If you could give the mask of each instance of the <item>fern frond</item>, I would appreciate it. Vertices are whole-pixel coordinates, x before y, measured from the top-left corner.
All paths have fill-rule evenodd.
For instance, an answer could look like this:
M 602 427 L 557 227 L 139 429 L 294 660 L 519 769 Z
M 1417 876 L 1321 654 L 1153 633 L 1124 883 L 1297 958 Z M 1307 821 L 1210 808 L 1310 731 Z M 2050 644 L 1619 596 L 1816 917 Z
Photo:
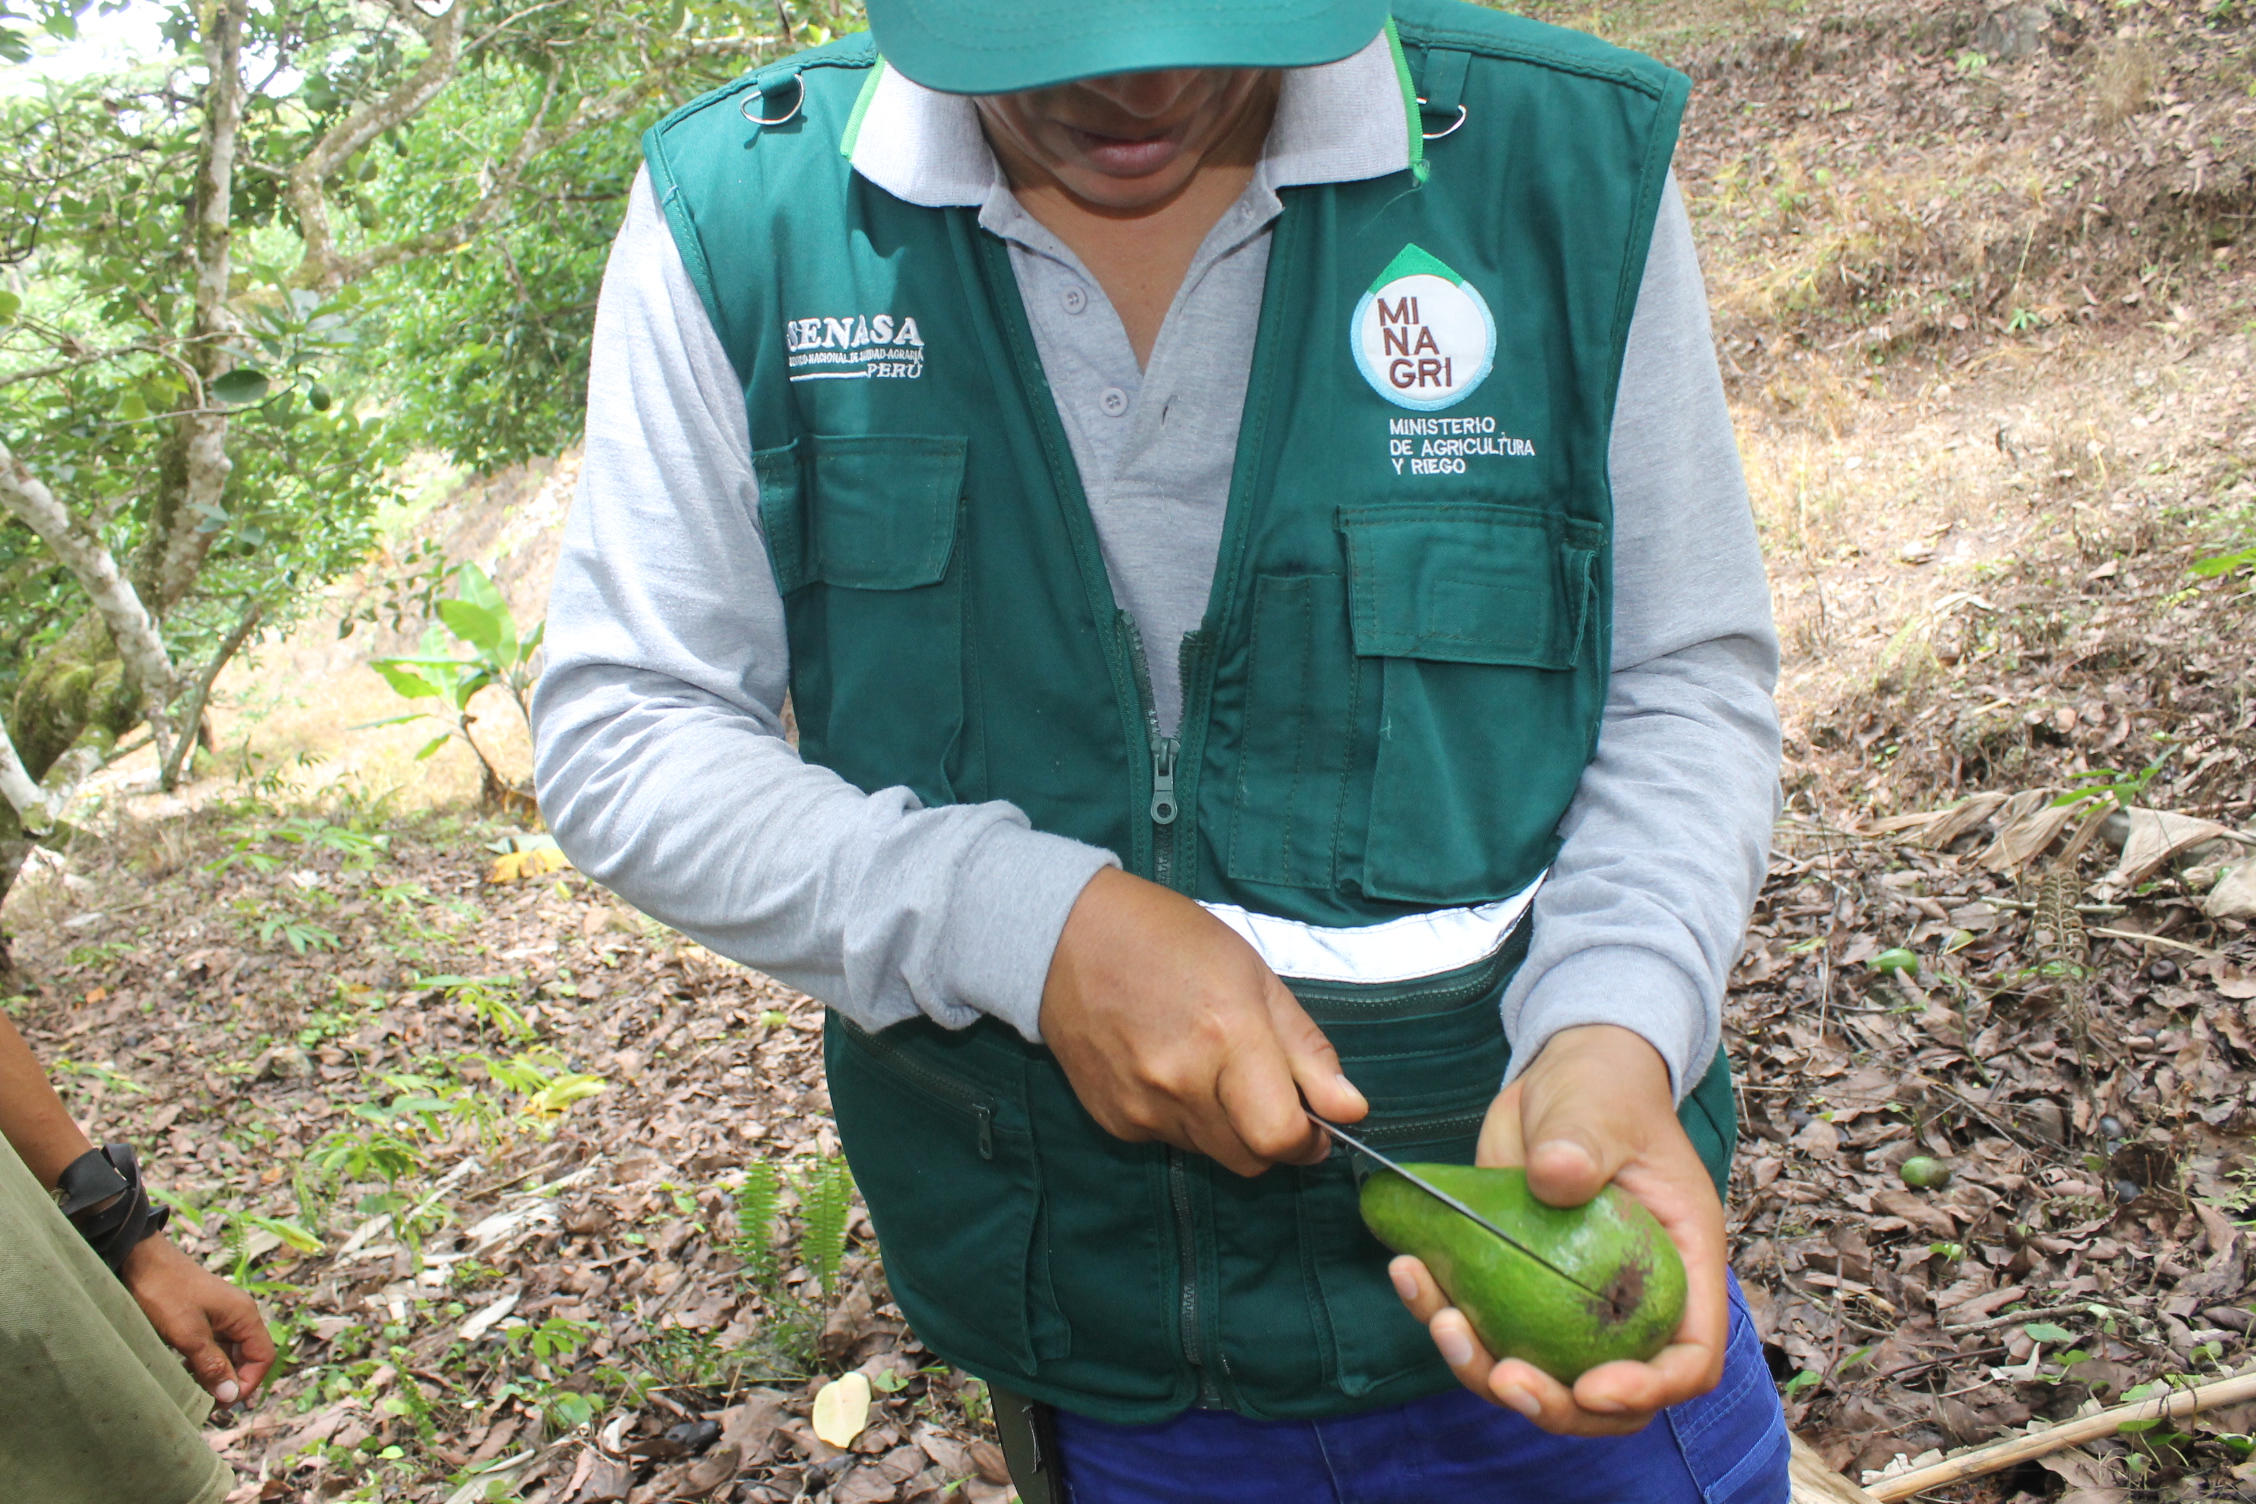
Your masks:
M 755 1285 L 764 1290 L 773 1288 L 778 1272 L 774 1241 L 780 1181 L 776 1167 L 763 1159 L 755 1159 L 746 1165 L 744 1179 L 735 1192 L 736 1233 L 733 1248 Z
M 834 1296 L 837 1274 L 843 1259 L 849 1214 L 854 1187 L 851 1172 L 843 1157 L 834 1156 L 812 1164 L 799 1180 L 803 1229 L 802 1260 L 818 1278 L 825 1300 Z

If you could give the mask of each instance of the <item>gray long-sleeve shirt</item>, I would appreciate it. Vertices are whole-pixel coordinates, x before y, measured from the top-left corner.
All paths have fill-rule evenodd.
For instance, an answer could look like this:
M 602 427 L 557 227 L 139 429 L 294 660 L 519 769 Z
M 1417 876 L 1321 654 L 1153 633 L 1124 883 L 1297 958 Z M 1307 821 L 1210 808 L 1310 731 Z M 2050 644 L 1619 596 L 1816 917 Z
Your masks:
M 760 534 L 751 451 L 776 439 L 750 434 L 738 383 L 643 179 L 638 181 L 605 280 L 595 339 L 585 463 L 551 597 L 547 669 L 535 700 L 539 794 L 561 845 L 583 871 L 704 944 L 804 989 L 871 1029 L 922 1013 L 952 1027 L 992 1014 L 1033 1040 L 1050 953 L 1081 886 L 1114 855 L 1038 831 L 1005 802 L 925 809 L 903 788 L 864 792 L 798 757 L 781 736 L 789 657 L 781 602 Z M 1565 845 L 1535 901 L 1534 944 L 1504 1003 L 1518 1066 L 1562 1027 L 1620 1023 L 1654 1043 L 1682 1094 L 1717 1046 L 1723 984 L 1761 875 L 1776 792 L 1775 636 L 1687 220 L 1673 184 L 1664 199 L 1629 340 L 1610 453 L 1615 509 L 1614 659 L 1599 748 L 1561 827 Z M 1341 63 L 1289 73 L 1261 168 L 1200 249 L 1142 371 L 1098 283 L 1008 192 L 969 104 L 885 73 L 854 144 L 854 170 L 909 203 L 978 205 L 982 226 L 1006 241 L 1050 385 L 1079 465 L 1116 595 L 1153 643 L 1171 643 L 1199 623 L 1210 589 L 1279 188 L 1398 172 L 1408 159 L 1397 86 L 1383 43 Z M 1152 652 L 1159 714 L 1171 729 L 1181 708 L 1171 651 Z

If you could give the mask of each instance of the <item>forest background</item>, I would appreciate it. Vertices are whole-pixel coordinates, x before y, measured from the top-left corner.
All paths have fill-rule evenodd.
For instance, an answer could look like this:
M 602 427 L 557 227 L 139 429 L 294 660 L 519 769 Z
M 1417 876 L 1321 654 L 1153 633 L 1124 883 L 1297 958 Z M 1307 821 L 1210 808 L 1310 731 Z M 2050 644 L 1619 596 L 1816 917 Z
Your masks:
M 812 1004 L 627 912 L 563 865 L 526 798 L 521 698 L 577 443 L 596 284 L 649 121 L 752 65 L 860 25 L 853 6 L 294 0 L 0 6 L 0 709 L 0 991 L 96 1133 L 146 1145 L 192 1247 L 261 1290 L 291 1350 L 269 1400 L 217 1434 L 249 1497 L 908 1499 L 1000 1496 L 979 1386 L 932 1363 L 892 1311 L 825 1112 Z M 1733 1196 L 1738 1257 L 1796 1425 L 1853 1476 L 2247 1362 L 2251 1049 L 2256 604 L 2256 294 L 2244 246 L 2256 200 L 2256 24 L 2245 1 L 1533 0 L 1518 9 L 1653 52 L 1697 80 L 1681 156 L 1785 642 L 1786 819 L 1730 1007 L 1747 1136 Z M 2090 1447 L 1942 1497 L 2234 1497 L 2256 1415 Z M 841 1446 L 810 1429 L 815 1387 L 857 1371 L 876 1404 Z M 1947 1189 L 1899 1183 L 1915 1151 L 1958 1168 Z

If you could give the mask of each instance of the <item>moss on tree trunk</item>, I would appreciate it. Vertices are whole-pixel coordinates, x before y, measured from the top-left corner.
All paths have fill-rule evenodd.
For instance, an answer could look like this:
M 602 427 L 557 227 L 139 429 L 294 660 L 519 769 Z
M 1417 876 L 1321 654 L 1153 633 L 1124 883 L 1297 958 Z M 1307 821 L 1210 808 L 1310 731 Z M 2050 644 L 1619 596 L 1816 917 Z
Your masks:
M 97 614 L 90 612 L 36 659 L 24 674 L 7 718 L 9 733 L 31 778 L 43 779 L 63 755 L 89 738 L 112 745 L 139 720 L 137 694 L 129 687 L 112 636 Z M 35 842 L 25 831 L 13 807 L 0 800 L 0 911 Z M 0 973 L 8 967 L 5 927 L 0 923 Z

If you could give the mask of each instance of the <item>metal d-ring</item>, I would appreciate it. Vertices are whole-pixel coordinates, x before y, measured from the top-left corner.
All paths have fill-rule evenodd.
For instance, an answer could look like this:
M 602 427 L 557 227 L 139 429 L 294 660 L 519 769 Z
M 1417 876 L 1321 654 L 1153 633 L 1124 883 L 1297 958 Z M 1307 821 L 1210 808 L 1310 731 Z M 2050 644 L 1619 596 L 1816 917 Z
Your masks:
M 797 73 L 788 75 L 788 81 L 796 85 L 796 92 L 790 108 L 777 118 L 767 118 L 753 113 L 750 107 L 755 100 L 765 100 L 767 90 L 756 85 L 748 91 L 740 102 L 740 112 L 747 121 L 763 128 L 771 128 L 783 125 L 795 118 L 803 107 L 805 99 L 805 87 L 803 76 Z
M 1449 136 L 1462 127 L 1468 116 L 1467 107 L 1461 103 L 1457 107 L 1456 119 L 1440 132 L 1428 132 L 1421 130 L 1422 138 L 1427 141 L 1436 140 Z M 1417 101 L 1422 108 L 1428 101 L 1421 96 Z

